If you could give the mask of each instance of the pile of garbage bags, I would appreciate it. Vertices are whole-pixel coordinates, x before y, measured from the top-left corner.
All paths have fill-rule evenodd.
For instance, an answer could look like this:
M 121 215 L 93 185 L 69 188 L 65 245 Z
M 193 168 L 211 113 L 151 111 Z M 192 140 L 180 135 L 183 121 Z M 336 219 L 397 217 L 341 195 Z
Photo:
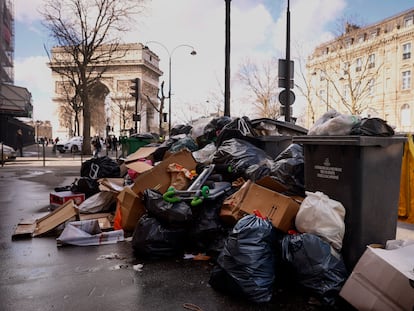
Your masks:
M 272 300 L 275 282 L 287 275 L 280 270 L 289 271 L 289 277 L 305 288 L 324 305 L 334 306 L 340 290 L 349 275 L 341 256 L 342 241 L 345 230 L 344 220 L 345 210 L 342 204 L 319 192 L 313 193 L 305 190 L 303 145 L 292 143 L 273 157 L 265 150 L 258 147 L 257 139 L 267 133 L 274 135 L 291 130 L 264 118 L 259 123 L 251 122 L 248 117 L 238 118 L 222 117 L 203 122 L 201 126 L 180 125 L 172 129 L 170 138 L 159 144 L 151 144 L 142 148 L 153 148 L 149 156 L 142 160 L 152 160 L 149 172 L 137 172 L 133 175 L 128 174 L 123 162 L 117 162 L 106 157 L 91 159 L 82 165 L 81 178 L 74 183 L 72 190 L 86 193 L 89 200 L 101 192 L 98 181 L 102 178 L 126 178 L 123 186 L 133 190 L 128 190 L 137 204 L 142 204 L 145 208 L 136 216 L 133 228 L 124 228 L 119 220 L 115 220 L 119 229 L 123 229 L 132 236 L 132 247 L 136 256 L 153 259 L 181 257 L 186 253 L 206 254 L 214 263 L 209 283 L 214 289 L 225 294 L 243 298 L 260 304 Z M 297 202 L 300 207 L 289 230 L 282 230 L 274 226 L 269 216 L 260 212 L 260 198 L 256 198 L 259 206 L 253 213 L 234 212 L 228 221 L 221 209 L 249 181 L 254 183 L 265 180 L 281 185 L 280 194 Z M 366 119 L 339 114 L 335 111 L 328 111 L 310 130 L 294 129 L 291 135 L 371 135 L 386 136 L 393 135 L 393 129 L 382 120 L 374 118 Z M 184 150 L 190 153 L 197 166 L 187 167 L 182 163 L 173 163 L 184 166 L 178 170 L 189 169 L 182 177 L 186 182 L 181 190 L 169 185 L 166 191 L 161 191 L 162 185 L 137 190 L 134 186 L 141 175 L 150 174 L 161 163 Z M 200 185 L 194 186 L 198 178 L 210 167 L 214 167 Z M 115 218 L 128 216 L 120 213 L 121 207 L 118 199 Z M 244 200 L 241 194 L 237 202 Z M 91 212 L 98 212 L 95 207 Z

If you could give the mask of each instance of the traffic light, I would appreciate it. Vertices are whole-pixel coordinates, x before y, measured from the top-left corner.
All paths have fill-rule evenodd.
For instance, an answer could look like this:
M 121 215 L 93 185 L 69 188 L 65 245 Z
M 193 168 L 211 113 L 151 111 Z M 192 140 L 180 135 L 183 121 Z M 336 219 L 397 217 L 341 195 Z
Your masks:
M 138 78 L 136 78 L 130 81 L 134 84 L 129 88 L 133 90 L 134 91 L 129 94 L 132 96 L 137 100 L 139 99 L 139 93 L 140 83 L 140 79 Z

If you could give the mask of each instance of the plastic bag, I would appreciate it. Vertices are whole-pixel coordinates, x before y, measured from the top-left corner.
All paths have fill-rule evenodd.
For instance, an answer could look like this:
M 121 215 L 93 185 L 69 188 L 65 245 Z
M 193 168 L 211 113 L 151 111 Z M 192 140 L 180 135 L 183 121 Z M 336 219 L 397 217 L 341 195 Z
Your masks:
M 246 298 L 251 301 L 259 303 L 271 301 L 275 276 L 275 258 L 272 246 L 275 241 L 274 229 L 270 221 L 259 217 L 255 215 L 247 215 L 238 221 L 226 241 L 224 247 L 217 260 L 218 267 L 216 271 L 224 270 L 224 273 L 215 273 L 211 275 L 209 283 L 212 287 L 218 290 L 223 290 L 229 294 L 236 294 Z M 229 290 L 223 288 L 222 284 L 227 282 L 219 276 L 227 277 L 233 280 L 236 286 Z M 237 289 L 241 291 L 237 294 Z
M 89 177 L 93 179 L 108 177 L 112 177 L 116 178 L 120 177 L 120 167 L 118 163 L 114 160 L 107 156 L 102 157 L 94 158 L 87 160 L 82 163 L 81 168 L 80 175 L 83 177 Z
M 315 234 L 331 244 L 337 251 L 341 251 L 345 228 L 344 218 L 346 212 L 344 206 L 339 202 L 329 198 L 328 196 L 321 192 L 310 192 L 306 191 L 306 196 L 301 205 L 295 219 L 295 227 L 301 232 Z
M 286 235 L 282 240 L 282 259 L 290 265 L 294 269 L 297 282 L 312 291 L 323 304 L 331 306 L 335 304 L 338 294 L 347 278 L 348 274 L 341 255 L 333 250 L 329 244 L 317 236 L 312 234 L 306 233 L 302 234 Z
M 223 142 L 221 146 L 218 147 L 213 157 L 213 164 L 223 164 L 230 165 L 235 178 L 239 177 L 243 177 L 246 179 L 255 179 L 255 170 L 246 170 L 253 165 L 258 165 L 253 168 L 258 168 L 262 169 L 262 166 L 271 167 L 273 162 L 272 158 L 266 154 L 266 152 L 246 141 L 239 139 L 233 138 Z
M 329 136 L 340 135 L 350 135 L 352 129 L 354 125 L 360 122 L 360 118 L 353 115 L 349 115 L 341 114 L 336 111 L 332 109 L 324 114 L 321 118 L 317 120 L 313 126 L 308 130 L 308 135 L 325 135 Z
M 351 135 L 373 136 L 377 136 L 386 137 L 393 136 L 395 132 L 392 127 L 388 125 L 385 121 L 379 118 L 363 118 L 361 121 L 354 125 L 351 131 Z
M 105 212 L 110 210 L 112 206 L 112 203 L 114 203 L 116 199 L 116 195 L 112 192 L 108 191 L 101 191 L 91 196 L 81 203 L 78 207 L 80 213 L 92 213 Z
M 184 249 L 186 233 L 185 229 L 179 228 L 175 228 L 175 229 L 164 226 L 156 219 L 145 213 L 139 220 L 134 230 L 132 240 L 132 246 L 135 253 L 143 256 L 149 258 L 157 259 L 167 257 L 172 257 L 182 255 Z
M 159 191 L 151 189 L 145 189 L 144 192 L 144 205 L 150 216 L 154 217 L 162 223 L 175 228 L 179 228 L 188 226 L 192 220 L 192 213 L 191 209 L 185 202 L 169 203 L 164 200 L 162 195 Z
M 303 196 L 305 191 L 304 182 L 304 161 L 303 146 L 299 144 L 292 144 L 288 147 L 277 156 L 271 166 L 271 171 L 269 175 L 286 186 L 290 192 Z

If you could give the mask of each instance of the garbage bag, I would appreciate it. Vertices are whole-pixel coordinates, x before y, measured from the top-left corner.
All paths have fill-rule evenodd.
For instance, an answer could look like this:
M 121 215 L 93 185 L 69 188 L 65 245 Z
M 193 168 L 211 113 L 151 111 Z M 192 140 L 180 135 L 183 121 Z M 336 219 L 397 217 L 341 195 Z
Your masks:
M 274 160 L 261 149 L 248 142 L 237 138 L 233 138 L 223 142 L 217 149 L 213 157 L 213 164 L 225 164 L 231 166 L 234 178 L 243 177 L 246 179 L 255 179 L 257 178 L 256 169 L 262 170 L 265 167 L 271 167 Z M 256 165 L 252 169 L 248 170 L 251 165 Z
M 319 191 L 313 192 L 305 191 L 306 197 L 302 202 L 295 218 L 295 225 L 296 229 L 303 233 L 311 233 L 320 237 L 332 245 L 337 251 L 341 251 L 345 228 L 344 218 L 346 213 L 344 206 L 338 201 L 331 199 L 325 194 Z
M 271 166 L 271 171 L 269 175 L 286 186 L 289 191 L 299 195 L 304 196 L 305 192 L 304 181 L 304 161 L 303 146 L 299 144 L 292 144 L 283 151 L 277 156 Z
M 360 117 L 352 115 L 340 114 L 336 110 L 332 109 L 322 115 L 308 131 L 308 135 L 325 135 L 329 136 L 336 135 L 350 135 L 352 129 L 355 124 L 359 123 Z
M 172 128 L 171 129 L 170 136 L 173 136 L 182 134 L 186 134 L 186 135 L 190 133 L 192 128 L 192 126 L 190 125 L 180 124 L 178 125 L 177 125 Z
M 224 247 L 217 260 L 218 269 L 222 269 L 226 273 L 216 273 L 211 275 L 209 283 L 212 287 L 218 290 L 223 289 L 219 284 L 228 283 L 228 276 L 237 284 L 226 294 L 237 294 L 251 301 L 259 303 L 271 301 L 272 296 L 273 286 L 275 278 L 275 258 L 272 246 L 275 241 L 274 229 L 270 221 L 259 217 L 255 215 L 247 215 L 237 222 L 225 243 Z M 239 288 L 241 292 L 235 293 Z M 220 276 L 224 277 L 223 280 Z
M 83 177 L 89 177 L 95 179 L 102 178 L 106 177 L 111 178 L 111 177 L 116 178 L 120 177 L 120 167 L 118 163 L 114 160 L 107 156 L 101 156 L 103 157 L 92 158 L 83 162 L 81 168 L 80 175 Z
M 352 127 L 350 135 L 373 136 L 389 137 L 394 135 L 394 130 L 385 120 L 378 118 L 362 118 L 361 122 L 358 122 Z
M 192 221 L 192 214 L 191 207 L 186 203 L 184 201 L 173 203 L 166 202 L 163 198 L 162 194 L 159 191 L 151 189 L 146 189 L 143 196 L 144 200 L 144 204 L 147 211 L 150 216 L 154 217 L 163 224 L 173 228 L 178 228 L 187 227 Z
M 116 205 L 116 194 L 110 191 L 101 191 L 89 197 L 78 206 L 79 212 L 84 214 L 93 213 L 105 212 L 109 211 L 113 208 L 114 202 Z
M 75 179 L 75 180 L 71 185 L 71 186 L 70 190 L 75 193 L 83 193 L 85 194 L 85 198 L 88 198 L 100 192 L 98 180 L 88 177 L 82 177 Z
M 180 139 L 172 144 L 169 150 L 172 152 L 177 152 L 184 149 L 187 149 L 191 151 L 195 151 L 198 150 L 199 147 L 198 146 L 191 136 L 188 135 Z
M 136 255 L 141 255 L 146 258 L 157 259 L 182 255 L 184 251 L 185 240 L 186 234 L 186 230 L 182 228 L 170 228 L 162 225 L 157 219 L 146 214 L 144 214 L 139 220 L 134 230 L 132 240 L 132 247 Z
M 331 306 L 335 305 L 339 292 L 347 278 L 348 274 L 344 263 L 341 254 L 334 251 L 328 242 L 326 242 L 319 237 L 315 235 L 307 233 L 300 234 L 286 235 L 281 240 L 282 259 L 293 268 L 297 282 L 312 292 L 324 305 Z

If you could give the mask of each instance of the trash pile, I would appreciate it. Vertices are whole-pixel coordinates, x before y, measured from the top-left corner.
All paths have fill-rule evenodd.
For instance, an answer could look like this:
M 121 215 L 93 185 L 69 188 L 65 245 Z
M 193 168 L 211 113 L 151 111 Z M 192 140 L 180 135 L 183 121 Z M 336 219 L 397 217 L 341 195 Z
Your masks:
M 117 161 L 105 156 L 88 160 L 82 164 L 80 175 L 71 185 L 55 189 L 50 199 L 54 208 L 49 215 L 32 223 L 20 223 L 14 236 L 29 234 L 33 237 L 40 236 L 58 228 L 60 233 L 56 240 L 59 246 L 69 244 L 82 246 L 116 243 L 130 236 L 135 256 L 151 259 L 172 258 L 193 254 L 210 260 L 215 264 L 208 282 L 214 289 L 227 295 L 234 295 L 260 304 L 271 301 L 276 280 L 286 275 L 309 291 L 323 306 L 335 306 L 342 288 L 353 276 L 342 254 L 344 238 L 351 228 L 347 227 L 346 216 L 350 207 L 321 190 L 309 191 L 306 180 L 306 143 L 296 143 L 294 137 L 301 139 L 317 136 L 343 137 L 348 136 L 374 136 L 384 138 L 394 136 L 393 128 L 380 119 L 342 115 L 334 111 L 329 111 L 319 119 L 309 131 L 298 126 L 266 118 L 253 120 L 246 117 L 238 118 L 221 117 L 202 122 L 197 126 L 178 126 L 172 129 L 170 138 L 162 143 L 149 144 Z M 338 175 L 339 169 L 320 169 L 333 181 Z M 357 303 L 347 293 L 344 297 L 358 307 Z M 333 158 L 324 159 L 333 163 Z M 335 168 L 326 163 L 326 167 Z

